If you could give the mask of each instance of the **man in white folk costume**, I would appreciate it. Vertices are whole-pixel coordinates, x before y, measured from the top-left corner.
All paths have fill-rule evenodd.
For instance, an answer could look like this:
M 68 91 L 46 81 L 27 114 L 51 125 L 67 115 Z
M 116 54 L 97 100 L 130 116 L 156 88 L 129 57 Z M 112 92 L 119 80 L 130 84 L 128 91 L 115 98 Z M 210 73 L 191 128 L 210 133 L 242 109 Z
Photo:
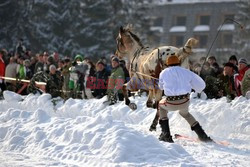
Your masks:
M 204 131 L 197 120 L 189 113 L 189 103 L 190 105 L 189 95 L 192 89 L 199 93 L 205 88 L 205 82 L 198 75 L 191 71 L 187 69 L 180 67 L 180 61 L 176 55 L 172 55 L 167 58 L 166 62 L 167 68 L 163 70 L 160 74 L 159 81 L 159 88 L 164 91 L 166 98 L 161 99 L 158 110 L 160 114 L 160 119 L 159 123 L 160 123 L 162 129 L 162 133 L 160 135 L 159 140 L 172 143 L 174 142 L 171 135 L 169 126 L 168 111 L 174 111 L 179 110 L 179 114 L 188 122 L 194 132 L 195 131 L 201 141 L 206 142 L 211 142 L 212 140 Z

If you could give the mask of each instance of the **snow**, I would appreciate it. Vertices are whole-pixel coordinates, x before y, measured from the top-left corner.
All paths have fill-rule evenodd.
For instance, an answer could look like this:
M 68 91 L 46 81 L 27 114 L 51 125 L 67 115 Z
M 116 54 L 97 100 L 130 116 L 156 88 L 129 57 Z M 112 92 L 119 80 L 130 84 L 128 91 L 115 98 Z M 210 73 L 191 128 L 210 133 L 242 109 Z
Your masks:
M 102 102 L 106 101 L 106 97 L 99 99 L 79 100 L 81 99 L 69 99 L 65 102 L 59 98 L 53 100 L 49 94 L 21 96 L 9 91 L 4 91 L 4 99 L 0 101 L 0 156 L 1 166 L 95 166 L 156 166 L 248 166 L 250 162 L 250 100 L 243 97 L 238 97 L 230 103 L 225 98 L 208 100 L 200 99 L 196 99 L 194 94 L 191 95 L 190 111 L 193 115 L 200 123 L 207 133 L 215 140 L 230 142 L 229 146 L 210 144 L 174 139 L 175 144 L 163 142 L 158 140 L 160 129 L 159 124 L 156 132 L 150 132 L 148 129 L 156 111 L 145 106 L 147 97 L 145 95 L 132 97 L 129 99 L 138 105 L 138 109 L 135 111 L 130 110 L 122 101 L 112 106 L 107 106 Z M 176 112 L 169 112 L 171 132 L 183 134 L 195 137 L 197 135 L 190 130 L 188 123 Z
M 154 3 L 156 3 L 160 5 L 167 4 L 182 3 L 212 3 L 227 2 L 236 2 L 240 0 L 159 0 Z
M 198 25 L 196 26 L 195 26 L 193 31 L 196 32 L 200 32 L 209 31 L 210 29 L 211 28 L 207 25 Z
M 161 33 L 163 33 L 164 29 L 163 31 L 163 27 L 159 26 L 151 26 L 150 29 L 152 31 L 157 31 Z
M 175 26 L 171 27 L 172 28 L 168 31 L 173 32 L 186 32 L 186 26 Z
M 225 24 L 221 27 L 221 26 L 217 28 L 219 29 L 218 30 L 221 28 L 221 30 L 224 31 L 231 31 L 235 30 L 235 25 L 233 24 Z

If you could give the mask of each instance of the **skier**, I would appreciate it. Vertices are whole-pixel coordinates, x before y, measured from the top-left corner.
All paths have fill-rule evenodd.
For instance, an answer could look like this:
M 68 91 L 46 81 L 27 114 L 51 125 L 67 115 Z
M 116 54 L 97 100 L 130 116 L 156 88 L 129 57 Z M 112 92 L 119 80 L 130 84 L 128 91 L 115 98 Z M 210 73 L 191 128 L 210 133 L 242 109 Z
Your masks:
M 201 141 L 207 142 L 211 142 L 212 140 L 204 131 L 197 120 L 189 113 L 188 108 L 190 103 L 189 99 L 189 95 L 192 89 L 199 93 L 205 88 L 205 82 L 198 75 L 191 71 L 180 67 L 180 61 L 176 55 L 172 55 L 167 58 L 166 63 L 168 68 L 164 69 L 160 74 L 159 81 L 159 88 L 164 91 L 166 98 L 164 98 L 160 101 L 159 106 L 160 120 L 159 122 L 162 129 L 162 133 L 160 135 L 159 140 L 172 143 L 174 142 L 170 133 L 169 120 L 167 115 L 169 110 L 176 111 L 174 110 L 179 110 L 179 114 L 190 124 L 192 130 L 195 131 Z

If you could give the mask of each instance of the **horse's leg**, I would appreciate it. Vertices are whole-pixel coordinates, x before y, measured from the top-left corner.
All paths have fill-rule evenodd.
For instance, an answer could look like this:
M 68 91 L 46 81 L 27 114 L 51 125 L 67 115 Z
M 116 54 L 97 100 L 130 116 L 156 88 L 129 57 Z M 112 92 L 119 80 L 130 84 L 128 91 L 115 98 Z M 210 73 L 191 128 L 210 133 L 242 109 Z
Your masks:
M 160 90 L 156 90 L 155 99 L 155 104 L 156 110 L 157 108 L 156 114 L 152 123 L 149 129 L 151 131 L 156 131 L 156 127 L 158 123 L 159 117 L 160 116 L 159 113 L 159 102 L 161 99 L 162 95 L 162 91 Z
M 127 86 L 127 84 L 124 84 L 122 88 L 123 96 L 124 94 L 125 104 L 128 105 L 130 104 L 130 101 L 128 97 Z
M 146 104 L 147 107 L 152 108 L 153 108 L 153 99 L 152 101 L 154 93 L 153 90 L 149 90 L 148 98 Z

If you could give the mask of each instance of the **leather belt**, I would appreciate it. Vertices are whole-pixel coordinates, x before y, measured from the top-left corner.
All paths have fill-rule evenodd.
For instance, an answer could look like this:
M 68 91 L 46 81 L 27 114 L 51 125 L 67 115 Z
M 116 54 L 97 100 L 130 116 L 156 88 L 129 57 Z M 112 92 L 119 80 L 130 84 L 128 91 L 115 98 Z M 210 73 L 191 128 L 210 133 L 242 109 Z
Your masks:
M 190 97 L 189 96 L 189 93 L 187 93 L 187 94 L 175 96 L 167 96 L 166 99 L 168 101 L 173 101 L 180 100 L 186 98 Z

